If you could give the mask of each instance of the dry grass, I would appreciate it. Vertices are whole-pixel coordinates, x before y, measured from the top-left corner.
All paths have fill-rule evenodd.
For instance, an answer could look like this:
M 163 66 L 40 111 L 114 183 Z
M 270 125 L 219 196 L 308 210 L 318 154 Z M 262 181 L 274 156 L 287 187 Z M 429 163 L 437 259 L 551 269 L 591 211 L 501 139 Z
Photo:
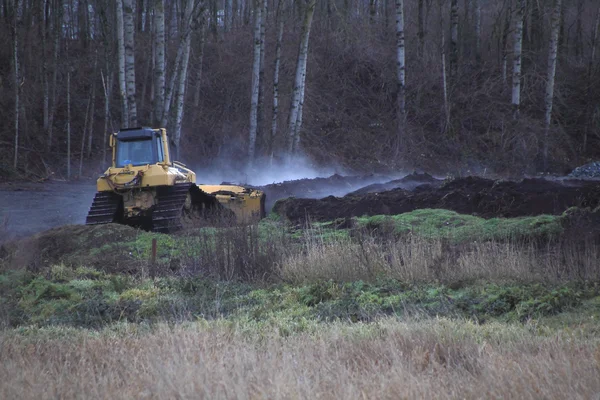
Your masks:
M 338 281 L 370 280 L 377 276 L 386 276 L 406 282 L 426 282 L 439 281 L 447 283 L 481 279 L 493 281 L 514 280 L 525 282 L 597 281 L 600 277 L 600 248 L 592 242 L 572 243 L 555 241 L 542 247 L 537 243 L 511 240 L 474 242 L 455 245 L 444 239 L 431 239 L 409 234 L 399 240 L 381 240 L 368 236 L 350 239 L 346 238 L 325 241 L 314 237 L 305 239 L 303 250 L 285 258 L 278 264 L 278 273 L 284 280 L 296 283 L 315 282 L 331 279 Z
M 594 398 L 600 390 L 600 346 L 597 338 L 584 338 L 571 334 L 554 334 L 547 337 L 538 336 L 527 327 L 493 324 L 478 326 L 468 322 L 441 320 L 403 322 L 387 320 L 367 325 L 321 325 L 304 333 L 283 337 L 271 330 L 219 322 L 170 327 L 163 326 L 142 334 L 137 325 L 125 325 L 116 330 L 95 333 L 83 331 L 36 331 L 33 335 L 8 331 L 0 334 L 0 398 L 153 398 L 237 398 L 241 399 L 284 398 L 362 399 L 367 398 L 504 398 L 537 399 Z

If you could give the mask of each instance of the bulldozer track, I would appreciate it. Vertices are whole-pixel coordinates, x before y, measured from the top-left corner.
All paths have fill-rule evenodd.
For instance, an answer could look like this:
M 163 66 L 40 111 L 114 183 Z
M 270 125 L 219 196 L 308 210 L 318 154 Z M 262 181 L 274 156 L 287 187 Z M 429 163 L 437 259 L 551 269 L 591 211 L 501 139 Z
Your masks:
M 122 218 L 122 200 L 121 196 L 113 192 L 97 192 L 86 219 L 86 225 L 93 225 L 106 224 L 114 222 L 124 223 L 129 225 L 141 227 L 155 232 L 168 233 L 183 229 L 184 207 L 189 194 L 193 192 L 194 183 L 180 183 L 173 186 L 157 187 L 155 206 L 144 216 L 133 218 Z M 203 208 L 210 205 L 195 204 L 193 209 L 199 214 Z M 214 199 L 214 206 L 218 207 L 217 199 Z M 198 201 L 198 192 L 195 198 Z
M 167 233 L 171 231 L 179 230 L 183 228 L 181 220 L 182 210 L 193 183 L 183 183 L 172 186 L 159 188 L 157 192 L 157 204 L 152 213 L 152 231 L 156 232 Z
M 94 225 L 111 223 L 116 221 L 119 208 L 121 202 L 121 198 L 119 195 L 112 192 L 98 192 L 95 196 L 86 218 L 86 225 Z

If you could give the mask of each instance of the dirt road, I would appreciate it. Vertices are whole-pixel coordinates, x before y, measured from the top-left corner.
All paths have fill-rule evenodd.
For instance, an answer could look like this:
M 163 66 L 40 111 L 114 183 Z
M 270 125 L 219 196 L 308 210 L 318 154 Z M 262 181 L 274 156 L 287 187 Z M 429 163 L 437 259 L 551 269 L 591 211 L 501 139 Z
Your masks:
M 67 224 L 79 224 L 85 222 L 85 218 L 95 193 L 95 184 L 90 182 L 65 183 L 61 182 L 50 182 L 46 183 L 4 184 L 0 185 L 0 230 L 5 239 L 9 237 L 19 237 Z

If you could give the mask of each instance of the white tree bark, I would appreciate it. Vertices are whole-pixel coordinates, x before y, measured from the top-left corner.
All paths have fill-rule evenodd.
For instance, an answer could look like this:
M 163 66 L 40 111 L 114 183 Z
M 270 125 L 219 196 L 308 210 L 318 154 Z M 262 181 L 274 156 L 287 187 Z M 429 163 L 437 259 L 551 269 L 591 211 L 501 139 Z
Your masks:
M 258 125 L 258 112 L 260 85 L 261 51 L 261 33 L 263 2 L 266 0 L 254 0 L 254 17 L 255 15 L 254 28 L 253 57 L 252 79 L 251 94 L 251 104 L 249 130 L 248 155 L 248 166 L 252 167 L 255 155 L 256 141 Z
M 279 24 L 277 33 L 276 52 L 274 64 L 273 85 L 273 108 L 271 130 L 271 134 L 268 151 L 269 157 L 273 158 L 273 143 L 277 134 L 279 107 L 279 76 L 281 61 L 281 52 L 283 35 L 284 25 L 284 20 L 281 12 L 279 12 Z M 281 8 L 281 0 L 279 6 Z
M 397 109 L 397 122 L 398 120 L 396 143 L 396 154 L 404 150 L 406 121 L 406 76 L 405 53 L 405 37 L 404 14 L 404 0 L 396 0 L 396 42 L 397 84 L 398 88 Z
M 154 126 L 161 124 L 163 116 L 165 97 L 165 84 L 166 80 L 165 71 L 165 23 L 164 0 L 154 0 L 154 21 L 153 25 L 154 31 L 155 62 L 154 69 Z
M 515 19 L 513 55 L 512 98 L 512 102 L 514 119 L 518 119 L 520 112 L 521 96 L 520 98 L 521 80 L 522 45 L 523 33 L 523 23 L 526 4 L 526 0 L 517 0 L 517 6 Z
M 191 32 L 192 14 L 194 7 L 194 0 L 187 0 L 184 13 L 184 17 L 182 23 L 183 34 L 182 51 L 181 61 L 179 69 L 176 73 L 179 78 L 175 108 L 174 137 L 175 156 L 177 159 L 180 155 L 181 132 L 184 110 L 185 96 L 189 59 L 191 48 Z
M 124 37 L 125 57 L 126 81 L 126 85 L 129 119 L 129 126 L 137 126 L 136 86 L 135 67 L 135 53 L 134 34 L 135 30 L 133 4 L 133 0 L 117 0 L 123 2 Z
M 303 23 L 295 76 L 294 86 L 290 108 L 288 127 L 288 150 L 291 156 L 298 150 L 295 146 L 300 141 L 295 138 L 300 100 L 304 97 L 307 58 L 310 33 L 316 4 L 316 0 L 309 0 L 305 10 L 304 22 Z
M 119 70 L 118 68 L 120 94 L 122 101 L 122 108 L 121 125 L 125 128 L 129 127 L 129 108 L 127 94 L 126 74 L 125 51 L 124 23 L 123 8 L 123 0 L 116 0 L 117 37 L 118 59 Z
M 547 167 L 549 133 L 551 122 L 553 103 L 556 70 L 559 34 L 561 14 L 562 4 L 562 0 L 554 0 L 554 8 L 552 16 L 551 34 L 549 43 L 548 62 L 547 77 L 545 97 L 545 115 L 544 122 L 545 132 L 543 157 L 544 155 L 544 167 Z

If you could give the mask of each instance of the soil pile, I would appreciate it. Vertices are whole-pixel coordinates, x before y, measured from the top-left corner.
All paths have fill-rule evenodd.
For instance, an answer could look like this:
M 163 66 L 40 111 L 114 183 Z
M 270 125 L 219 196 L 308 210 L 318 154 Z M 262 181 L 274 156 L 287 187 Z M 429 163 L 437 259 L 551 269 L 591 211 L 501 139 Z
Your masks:
M 273 205 L 277 200 L 291 197 L 300 198 L 312 198 L 316 199 L 332 195 L 339 196 L 343 196 L 355 190 L 375 183 L 386 182 L 390 180 L 390 177 L 372 174 L 360 176 L 343 176 L 336 174 L 326 178 L 303 179 L 287 181 L 256 187 L 266 193 L 266 207 L 269 211 Z
M 387 191 L 399 188 L 407 190 L 412 190 L 422 185 L 430 185 L 438 187 L 442 185 L 443 181 L 432 176 L 426 173 L 421 174 L 414 172 L 414 173 L 406 176 L 400 179 L 394 180 L 384 183 L 375 183 L 364 187 L 348 194 L 351 195 L 362 195 L 370 193 L 375 193 Z
M 331 196 L 321 199 L 298 199 L 292 198 L 278 201 L 273 208 L 275 212 L 295 223 L 303 223 L 307 220 L 318 221 L 328 221 L 340 218 L 368 215 L 394 215 L 425 208 L 436 208 L 452 210 L 460 213 L 480 216 L 485 218 L 498 217 L 514 217 L 547 214 L 557 215 L 574 206 L 596 208 L 600 202 L 600 182 L 575 180 L 553 181 L 541 179 L 525 179 L 519 182 L 505 181 L 497 181 L 476 177 L 468 177 L 455 180 L 443 185 L 418 185 L 414 190 L 396 189 L 379 193 L 353 194 L 342 197 Z
M 127 272 L 122 269 L 135 267 L 129 248 L 124 244 L 133 242 L 139 234 L 139 231 L 131 227 L 115 224 L 108 224 L 104 225 L 67 225 L 45 231 L 26 238 L 9 242 L 0 246 L 0 267 L 16 268 L 25 267 L 34 271 L 48 265 L 63 264 L 77 267 L 84 266 L 95 267 L 110 272 Z

